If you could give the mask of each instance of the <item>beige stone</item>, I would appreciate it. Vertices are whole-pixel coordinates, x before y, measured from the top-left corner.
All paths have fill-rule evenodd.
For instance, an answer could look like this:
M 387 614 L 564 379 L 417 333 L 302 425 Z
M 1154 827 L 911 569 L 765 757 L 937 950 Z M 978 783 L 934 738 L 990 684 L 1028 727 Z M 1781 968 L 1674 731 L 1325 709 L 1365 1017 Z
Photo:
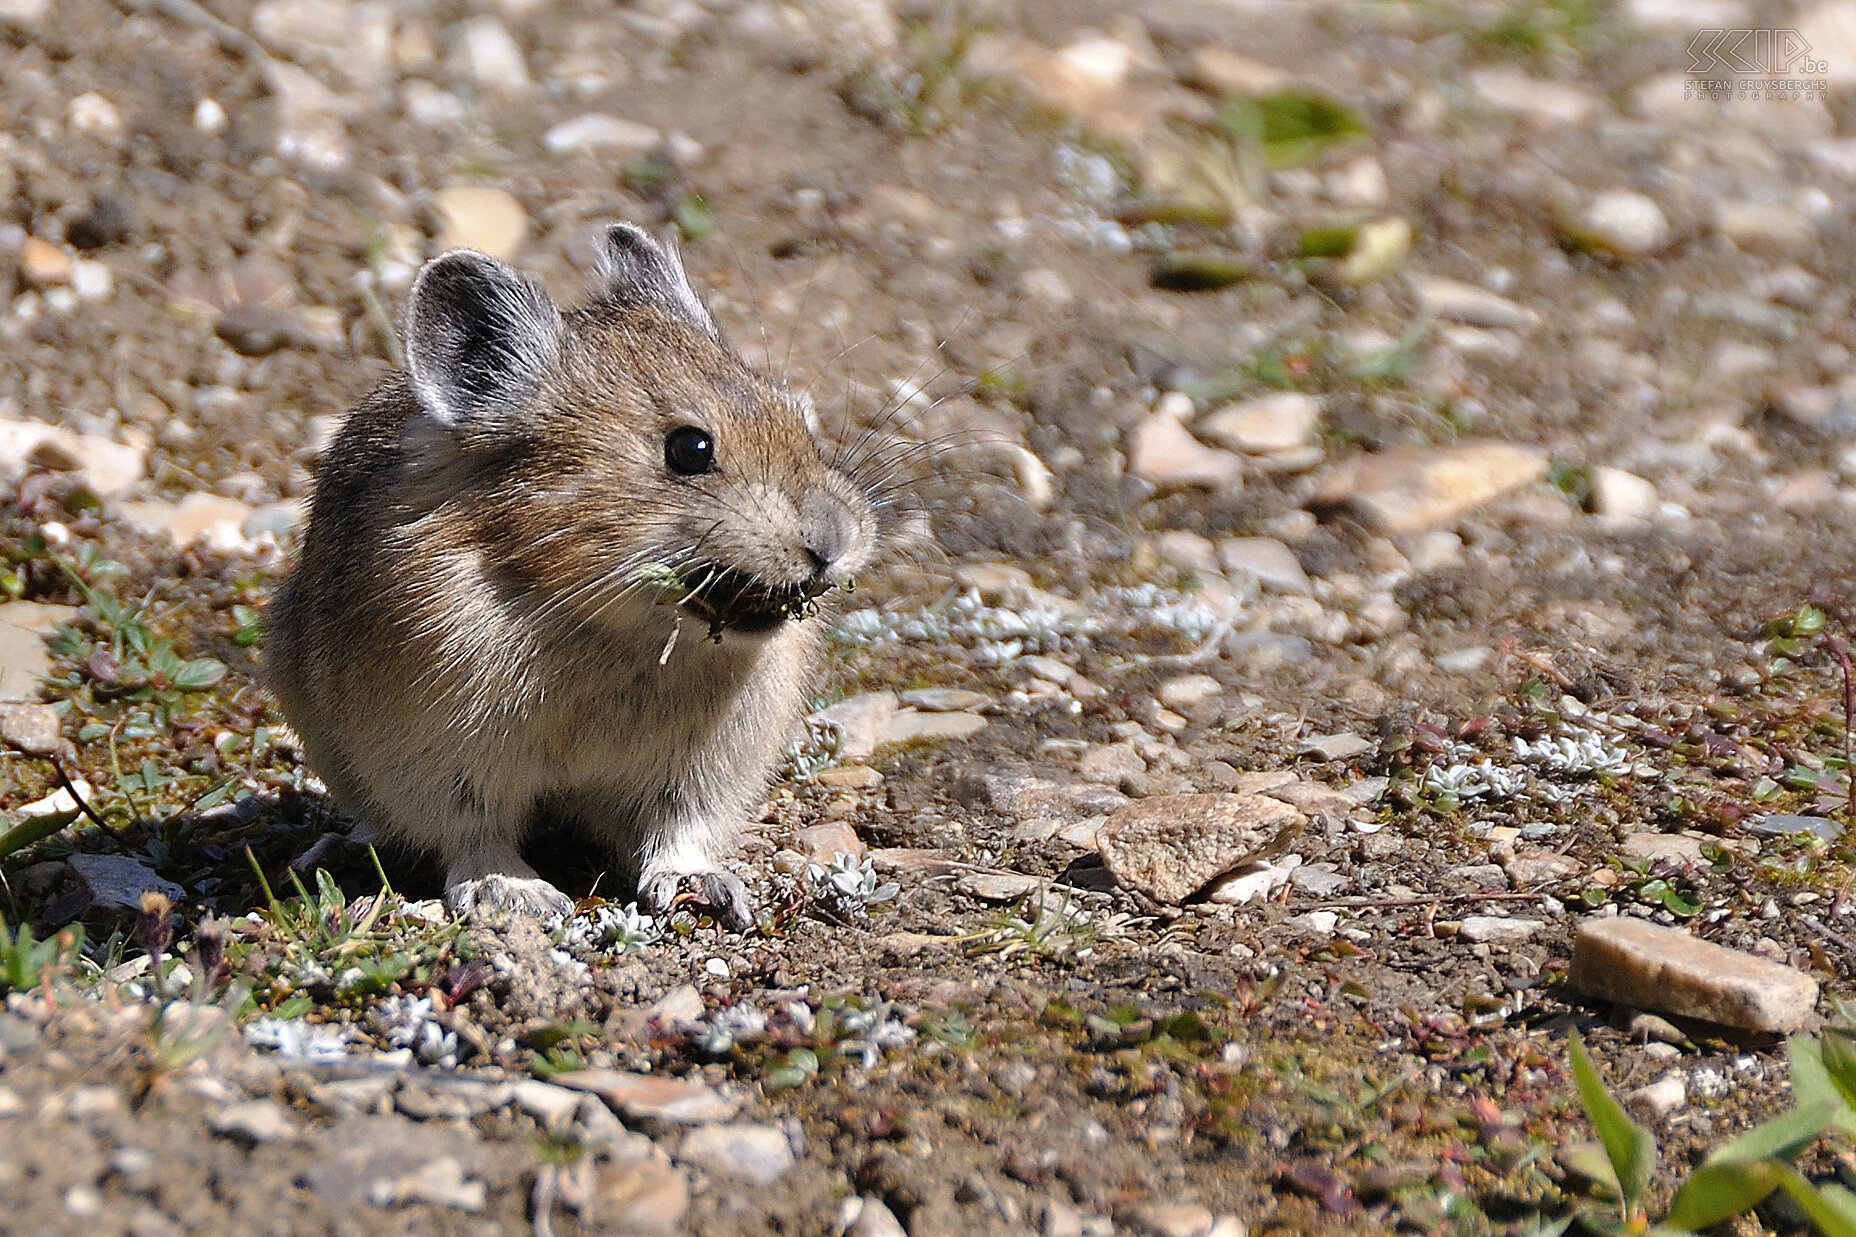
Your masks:
M 1180 903 L 1218 876 L 1243 863 L 1279 852 L 1302 826 L 1304 816 L 1278 799 L 1231 794 L 1156 795 L 1113 812 L 1097 836 L 1098 848 L 1106 866 L 1119 884 L 1165 903 Z
M 1318 481 L 1312 506 L 1346 509 L 1360 517 L 1376 531 L 1389 536 L 1415 536 L 1449 524 L 1492 501 L 1544 477 L 1548 466 L 1547 455 L 1533 448 L 1495 441 L 1464 441 L 1445 448 L 1395 447 L 1386 451 L 1354 457 L 1327 471 Z
M 1818 981 L 1798 969 L 1704 941 L 1682 930 L 1663 927 L 1642 920 L 1622 917 L 1586 920 L 1577 933 L 1568 981 L 1576 991 L 1629 1006 L 1699 1019 L 1731 1027 L 1765 1033 L 1788 1033 L 1801 1028 L 1812 1015 L 1818 998 Z

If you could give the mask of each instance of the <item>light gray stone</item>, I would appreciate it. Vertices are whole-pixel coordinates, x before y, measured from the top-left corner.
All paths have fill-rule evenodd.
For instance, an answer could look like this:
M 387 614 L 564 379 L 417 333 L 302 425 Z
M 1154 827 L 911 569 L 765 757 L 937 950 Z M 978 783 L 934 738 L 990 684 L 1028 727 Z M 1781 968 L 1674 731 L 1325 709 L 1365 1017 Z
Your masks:
M 557 124 L 547 130 L 543 138 L 543 146 L 553 154 L 594 153 L 623 162 L 650 154 L 662 144 L 662 134 L 650 126 L 603 114 L 585 114 Z
M 271 1099 L 256 1099 L 230 1105 L 209 1115 L 207 1124 L 217 1133 L 224 1136 L 241 1138 L 253 1143 L 269 1143 L 293 1141 L 299 1137 L 297 1125 L 283 1105 Z
M 1459 281 L 1440 277 L 1413 276 L 1413 287 L 1422 308 L 1438 318 L 1474 327 L 1528 330 L 1539 325 L 1540 316 L 1536 311 L 1485 289 Z
M 1653 1082 L 1628 1093 L 1624 1101 L 1627 1108 L 1640 1117 L 1653 1120 L 1662 1119 L 1682 1109 L 1686 1104 L 1686 1082 L 1681 1072 L 1669 1072 Z
M 1817 980 L 1795 968 L 1698 939 L 1684 931 L 1633 918 L 1618 917 L 1586 920 L 1577 932 L 1568 980 L 1575 990 L 1634 1008 L 1652 1010 L 1751 1031 L 1782 1034 L 1799 1030 L 1814 1013 L 1819 991 Z
M 980 692 L 957 688 L 923 688 L 903 692 L 900 697 L 901 703 L 923 712 L 957 712 L 975 710 L 992 703 L 992 697 Z
M 972 712 L 925 712 L 903 707 L 891 717 L 884 733 L 883 742 L 890 744 L 916 742 L 958 740 L 972 737 L 986 729 L 989 723 L 985 717 Z
M 680 1146 L 678 1158 L 713 1175 L 758 1186 L 772 1185 L 792 1169 L 794 1158 L 787 1135 L 778 1126 L 744 1123 L 703 1125 L 691 1131 Z
M 1349 760 L 1373 750 L 1375 745 L 1372 741 L 1361 736 L 1348 733 L 1337 733 L 1304 738 L 1298 745 L 1298 752 L 1329 762 Z
M 1458 933 L 1461 938 L 1472 943 L 1497 943 L 1506 944 L 1523 943 L 1532 939 L 1547 925 L 1539 921 L 1490 915 L 1466 916 L 1460 923 Z
M 1200 704 L 1216 698 L 1223 693 L 1225 687 L 1216 679 L 1206 674 L 1187 674 L 1170 679 L 1161 684 L 1156 696 L 1161 703 L 1172 709 L 1186 712 Z
M 57 754 L 63 746 L 60 716 L 52 706 L 31 704 L 0 704 L 0 740 L 22 752 L 37 755 Z
M 1623 470 L 1609 467 L 1599 467 L 1592 471 L 1590 503 L 1593 513 L 1603 518 L 1621 523 L 1638 522 L 1653 516 L 1658 509 L 1659 497 L 1656 486 L 1647 479 Z
M 1219 561 L 1225 572 L 1232 576 L 1247 575 L 1257 580 L 1263 588 L 1280 593 L 1305 596 L 1312 593 L 1312 585 L 1299 560 L 1291 549 L 1281 541 L 1268 537 L 1236 537 L 1223 540 L 1218 547 Z

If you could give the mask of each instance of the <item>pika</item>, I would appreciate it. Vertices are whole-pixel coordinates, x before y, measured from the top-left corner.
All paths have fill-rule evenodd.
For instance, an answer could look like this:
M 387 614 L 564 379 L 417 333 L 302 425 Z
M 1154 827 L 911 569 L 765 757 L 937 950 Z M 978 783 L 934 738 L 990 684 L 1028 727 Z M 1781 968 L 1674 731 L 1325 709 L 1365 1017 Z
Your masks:
M 802 711 L 821 646 L 820 600 L 870 563 L 885 541 L 888 504 L 813 438 L 799 404 L 728 350 L 673 251 L 630 224 L 604 229 L 598 286 L 584 306 L 563 311 L 536 281 L 476 251 L 453 251 L 428 262 L 413 285 L 404 323 L 405 368 L 352 410 L 319 466 L 300 562 L 269 607 L 264 675 L 339 809 L 386 841 L 434 853 L 443 863 L 446 903 L 459 916 L 509 910 L 551 919 L 572 911 L 571 899 L 537 875 L 518 849 L 532 824 L 546 813 L 610 848 L 649 905 L 663 911 L 686 887 L 731 927 L 746 927 L 753 911 L 743 882 L 721 866 Z

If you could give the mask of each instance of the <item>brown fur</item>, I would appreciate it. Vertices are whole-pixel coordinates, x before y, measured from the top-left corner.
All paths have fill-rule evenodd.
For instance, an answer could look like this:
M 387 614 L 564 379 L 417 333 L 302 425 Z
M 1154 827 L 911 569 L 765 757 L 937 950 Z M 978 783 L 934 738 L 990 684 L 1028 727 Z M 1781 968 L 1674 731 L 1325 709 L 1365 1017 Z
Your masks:
M 647 564 L 674 564 L 697 590 L 720 569 L 785 598 L 837 584 L 869 561 L 882 533 L 875 507 L 849 477 L 827 465 L 794 403 L 723 348 L 674 261 L 634 229 L 617 227 L 607 288 L 586 307 L 561 315 L 532 284 L 480 255 L 447 255 L 426 268 L 407 318 L 412 377 L 397 377 L 359 404 L 321 464 L 302 561 L 271 607 L 266 673 L 311 762 L 344 809 L 385 836 L 440 855 L 453 909 L 516 908 L 551 916 L 569 905 L 520 858 L 517 845 L 538 811 L 556 810 L 612 846 L 660 908 L 687 876 L 732 921 L 746 917 L 745 891 L 718 866 L 799 716 L 815 664 L 820 618 L 757 619 L 718 632 L 636 575 Z M 665 435 L 694 423 L 715 441 L 715 472 L 681 476 L 666 464 Z

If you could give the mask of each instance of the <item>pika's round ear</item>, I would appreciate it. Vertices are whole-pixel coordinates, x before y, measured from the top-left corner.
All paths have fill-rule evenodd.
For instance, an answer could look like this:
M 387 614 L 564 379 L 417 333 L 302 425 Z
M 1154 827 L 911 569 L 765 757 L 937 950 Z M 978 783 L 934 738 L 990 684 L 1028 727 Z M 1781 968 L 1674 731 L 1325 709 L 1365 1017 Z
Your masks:
M 689 283 L 676 249 L 661 246 L 643 229 L 627 222 L 608 225 L 600 249 L 600 269 L 606 296 L 621 304 L 646 302 L 697 327 L 713 338 L 720 338 L 716 326 Z
M 520 414 L 531 401 L 542 378 L 558 358 L 562 334 L 561 314 L 545 290 L 531 279 L 493 258 L 474 251 L 457 249 L 426 263 L 413 286 L 406 317 L 406 356 L 414 393 L 430 418 L 449 426 Z

